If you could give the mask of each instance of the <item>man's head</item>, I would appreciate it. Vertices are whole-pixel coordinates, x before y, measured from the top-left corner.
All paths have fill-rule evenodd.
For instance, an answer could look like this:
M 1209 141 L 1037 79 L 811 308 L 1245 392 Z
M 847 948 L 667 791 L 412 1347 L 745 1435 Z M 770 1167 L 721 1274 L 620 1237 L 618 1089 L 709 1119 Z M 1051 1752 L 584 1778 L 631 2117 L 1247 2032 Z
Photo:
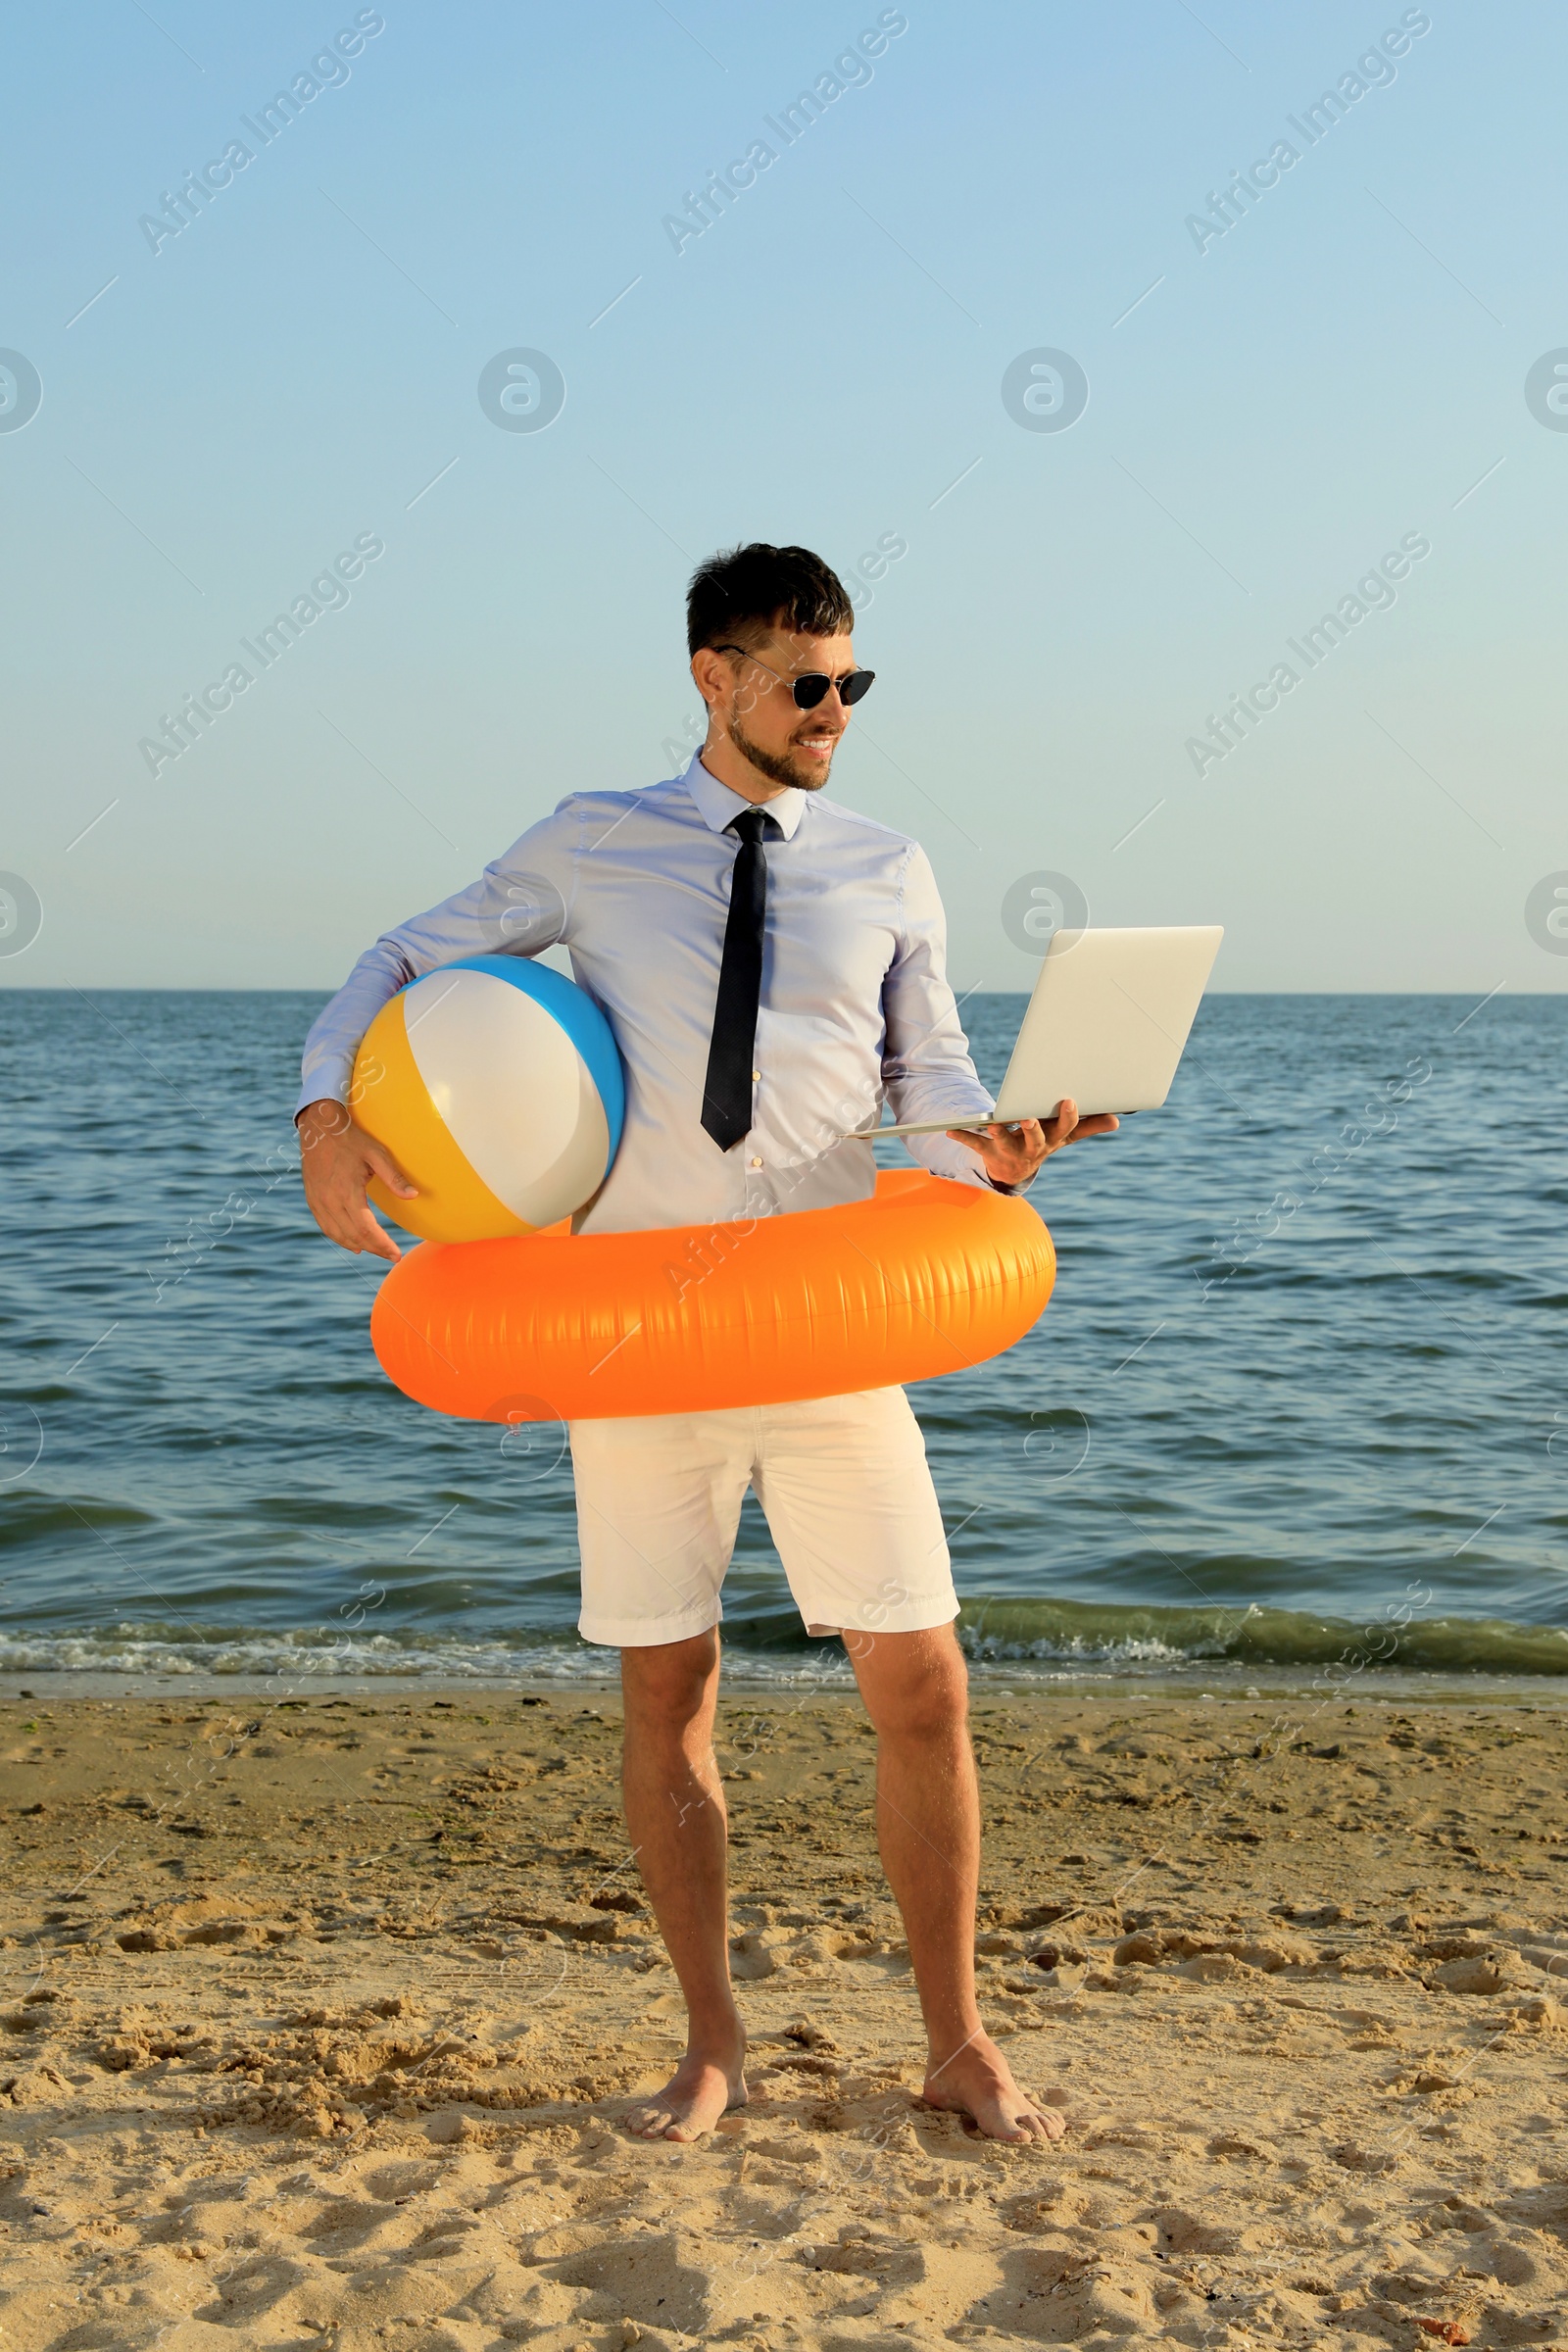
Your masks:
M 844 587 L 831 568 L 808 549 L 754 543 L 715 554 L 693 574 L 688 593 L 688 635 L 693 676 L 710 713 L 704 763 L 745 798 L 760 799 L 787 785 L 814 791 L 826 783 L 834 751 L 850 715 L 838 686 L 855 671 L 852 640 L 853 611 Z M 793 697 L 796 679 L 824 674 L 835 683 L 811 708 L 802 708 Z

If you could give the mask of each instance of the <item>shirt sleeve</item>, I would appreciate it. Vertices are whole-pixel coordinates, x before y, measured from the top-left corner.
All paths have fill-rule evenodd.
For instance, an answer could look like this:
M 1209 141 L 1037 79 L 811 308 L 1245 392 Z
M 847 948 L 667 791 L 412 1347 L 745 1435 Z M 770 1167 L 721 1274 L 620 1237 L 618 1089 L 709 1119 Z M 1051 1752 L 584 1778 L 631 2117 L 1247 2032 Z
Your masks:
M 579 825 L 571 800 L 528 830 L 469 887 L 383 934 L 358 960 L 347 980 L 312 1025 L 304 1049 L 298 1112 L 317 1100 L 348 1101 L 357 1047 L 378 1011 L 406 984 L 442 964 L 475 954 L 512 954 L 532 956 L 568 938 Z
M 897 1123 L 971 1117 L 992 1112 L 995 1102 L 978 1079 L 946 972 L 946 923 L 935 878 L 924 851 L 912 844 L 904 871 L 899 949 L 883 982 L 884 1037 L 882 1077 Z M 1021 1188 L 994 1186 L 980 1155 L 940 1133 L 901 1139 L 911 1155 L 933 1173 L 949 1179 L 1009 1192 Z

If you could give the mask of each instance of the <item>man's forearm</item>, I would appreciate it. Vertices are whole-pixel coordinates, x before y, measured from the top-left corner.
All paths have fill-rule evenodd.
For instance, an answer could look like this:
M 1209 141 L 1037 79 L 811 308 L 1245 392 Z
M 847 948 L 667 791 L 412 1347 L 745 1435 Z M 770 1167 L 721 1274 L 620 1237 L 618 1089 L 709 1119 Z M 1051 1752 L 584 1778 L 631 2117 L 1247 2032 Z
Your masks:
M 302 1082 L 295 1112 L 296 1122 L 315 1102 L 330 1101 L 346 1105 L 351 1092 L 354 1059 L 361 1040 L 383 1005 L 415 976 L 413 968 L 388 938 L 381 939 L 360 958 L 346 982 L 319 1014 L 308 1034 L 302 1059 Z
M 384 934 L 359 959 L 345 983 L 315 1021 L 306 1043 L 297 1113 L 316 1099 L 349 1100 L 354 1060 L 361 1040 L 383 1005 L 409 982 L 448 962 L 483 952 L 536 956 L 564 938 L 566 918 L 564 890 L 570 873 L 569 846 L 578 829 L 564 803 L 555 816 L 541 821 L 467 888 Z

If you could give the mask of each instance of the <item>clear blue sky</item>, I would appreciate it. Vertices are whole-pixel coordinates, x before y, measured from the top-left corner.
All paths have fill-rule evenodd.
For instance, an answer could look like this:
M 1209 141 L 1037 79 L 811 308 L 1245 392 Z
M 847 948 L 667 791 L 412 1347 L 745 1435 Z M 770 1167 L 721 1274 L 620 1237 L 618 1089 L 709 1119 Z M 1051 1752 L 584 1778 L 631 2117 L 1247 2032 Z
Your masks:
M 1567 440 L 1526 405 L 1527 371 L 1568 339 L 1561 112 L 1568 31 L 1552 7 L 1133 1 L 1113 9 L 802 0 L 787 11 L 623 0 L 587 8 L 88 3 L 15 17 L 0 155 L 11 238 L 0 336 L 42 379 L 38 413 L 0 438 L 7 695 L 3 867 L 37 892 L 43 930 L 0 968 L 5 985 L 329 986 L 384 924 L 456 889 L 568 788 L 652 782 L 699 706 L 685 672 L 681 591 L 694 560 L 743 536 L 808 542 L 847 573 L 882 540 L 907 547 L 870 589 L 856 646 L 880 678 L 837 763 L 834 794 L 925 840 L 943 883 L 957 985 L 1026 986 L 1034 967 L 1001 925 L 1007 885 L 1034 868 L 1071 874 L 1099 922 L 1223 919 L 1229 988 L 1560 989 L 1568 968 L 1526 929 L 1531 888 L 1568 862 L 1561 731 Z M 1003 402 L 1008 365 L 1042 347 L 1069 353 L 1089 378 L 1089 406 L 1068 430 L 1025 430 Z M 485 364 L 517 347 L 547 353 L 567 390 L 548 430 L 500 430 L 479 405 Z M 265 672 L 240 648 L 367 534 L 385 549 Z M 1410 534 L 1431 549 L 1312 668 L 1287 651 Z M 154 777 L 138 744 L 237 661 L 255 679 Z M 346 29 L 380 22 L 269 145 L 244 126 Z M 792 143 L 767 125 L 869 30 L 904 23 Z M 176 236 L 140 223 L 236 139 L 254 153 Z M 663 222 L 760 140 L 777 153 L 699 236 Z M 1284 662 L 1301 680 L 1228 750 L 1206 723 Z M 1223 233 L 1208 198 L 1285 140 L 1299 154 Z M 1311 142 L 1289 119 L 1338 89 L 1344 115 Z M 1376 83 L 1356 60 L 1424 22 Z

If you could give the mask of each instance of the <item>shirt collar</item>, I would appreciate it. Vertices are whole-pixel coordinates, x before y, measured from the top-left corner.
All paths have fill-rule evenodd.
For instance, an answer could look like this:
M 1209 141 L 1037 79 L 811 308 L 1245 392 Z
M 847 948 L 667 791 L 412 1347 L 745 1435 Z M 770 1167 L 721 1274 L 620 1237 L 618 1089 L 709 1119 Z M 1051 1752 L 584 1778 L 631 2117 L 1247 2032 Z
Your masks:
M 759 805 L 777 823 L 785 840 L 793 838 L 804 813 L 807 796 L 803 789 L 789 786 L 764 804 L 755 804 L 732 791 L 707 769 L 699 755 L 694 756 L 682 779 L 707 825 L 714 832 L 722 832 L 738 815 Z

